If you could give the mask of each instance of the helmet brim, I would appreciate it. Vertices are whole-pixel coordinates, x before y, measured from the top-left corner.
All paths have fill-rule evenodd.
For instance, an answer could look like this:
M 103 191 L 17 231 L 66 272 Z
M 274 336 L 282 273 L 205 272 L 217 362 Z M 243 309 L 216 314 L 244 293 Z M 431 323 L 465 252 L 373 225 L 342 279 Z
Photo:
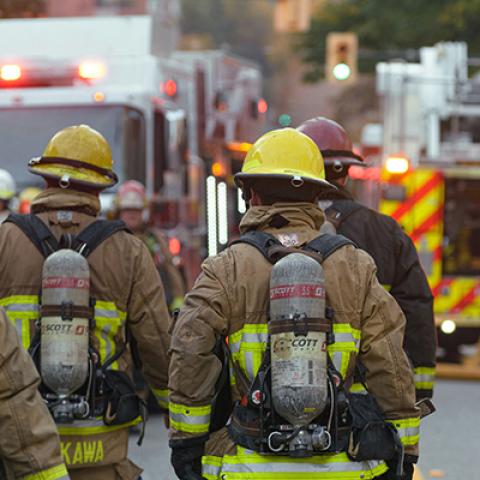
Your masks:
M 288 179 L 293 180 L 297 178 L 300 178 L 306 183 L 312 184 L 317 186 L 321 189 L 332 189 L 337 190 L 336 186 L 326 180 L 309 177 L 307 176 L 299 175 L 274 173 L 270 174 L 264 173 L 245 173 L 241 172 L 234 175 L 234 180 L 237 187 L 242 188 L 245 182 L 258 179 L 276 179 L 283 180 Z
M 366 168 L 368 165 L 364 162 L 354 158 L 350 157 L 326 157 L 328 158 L 324 158 L 324 165 L 327 166 L 331 166 L 335 164 L 336 162 L 340 162 L 343 166 L 357 166 Z
M 115 185 L 118 181 L 115 174 L 113 178 L 106 177 L 98 173 L 89 170 L 84 172 L 75 169 L 61 164 L 51 164 L 47 165 L 42 165 L 28 166 L 28 171 L 33 174 L 40 176 L 47 179 L 58 180 L 62 180 L 62 178 L 67 177 L 70 184 L 77 185 L 94 189 L 101 190 L 109 188 Z

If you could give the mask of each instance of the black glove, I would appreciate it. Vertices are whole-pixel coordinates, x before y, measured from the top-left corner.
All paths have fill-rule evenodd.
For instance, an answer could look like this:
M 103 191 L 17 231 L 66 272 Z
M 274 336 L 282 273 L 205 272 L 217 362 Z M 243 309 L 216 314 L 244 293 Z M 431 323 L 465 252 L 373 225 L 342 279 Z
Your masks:
M 170 441 L 170 446 L 172 450 L 171 457 L 171 463 L 179 480 L 203 480 L 202 474 L 202 465 L 201 460 L 203 455 L 204 455 L 205 443 L 208 438 L 208 435 L 206 436 Z
M 414 468 L 413 464 L 409 461 L 403 461 L 403 475 L 398 477 L 397 473 L 397 469 L 398 465 L 397 462 L 388 461 L 387 463 L 389 470 L 385 474 L 385 480 L 412 480 L 413 478 Z

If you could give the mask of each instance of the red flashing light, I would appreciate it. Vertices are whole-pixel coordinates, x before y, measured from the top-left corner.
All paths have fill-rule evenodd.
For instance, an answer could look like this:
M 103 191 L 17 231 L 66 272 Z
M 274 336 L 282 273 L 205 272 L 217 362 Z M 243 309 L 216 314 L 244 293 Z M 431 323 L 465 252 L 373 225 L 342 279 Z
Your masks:
M 177 93 L 178 90 L 176 81 L 172 79 L 169 79 L 162 84 L 162 91 L 169 97 L 174 97 Z
M 79 64 L 78 70 L 78 76 L 83 79 L 88 80 L 97 80 L 105 77 L 106 73 L 106 67 L 104 63 L 96 61 L 86 61 Z
M 268 104 L 265 99 L 262 98 L 258 100 L 257 105 L 258 112 L 261 114 L 265 114 L 268 110 Z
M 181 243 L 179 239 L 175 237 L 173 237 L 169 239 L 169 247 L 170 253 L 174 256 L 178 256 L 181 252 Z
M 20 79 L 22 75 L 22 70 L 20 66 L 16 64 L 7 64 L 0 67 L 0 78 L 4 81 L 15 81 Z

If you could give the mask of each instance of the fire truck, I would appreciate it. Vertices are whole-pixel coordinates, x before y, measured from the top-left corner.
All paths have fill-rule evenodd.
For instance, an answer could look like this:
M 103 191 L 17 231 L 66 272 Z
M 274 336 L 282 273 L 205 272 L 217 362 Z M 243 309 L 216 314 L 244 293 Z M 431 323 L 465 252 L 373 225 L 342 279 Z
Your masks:
M 257 66 L 243 59 L 230 56 L 220 51 L 196 52 L 165 52 L 155 46 L 155 39 L 162 38 L 155 29 L 160 28 L 151 16 L 0 20 L 0 37 L 15 40 L 0 43 L 0 165 L 12 173 L 20 189 L 37 185 L 38 179 L 27 172 L 26 165 L 29 158 L 40 155 L 47 142 L 55 132 L 69 125 L 85 123 L 100 131 L 111 145 L 115 169 L 121 181 L 135 179 L 145 183 L 152 200 L 151 219 L 155 225 L 168 231 L 172 251 L 181 262 L 189 286 L 197 275 L 201 259 L 215 252 L 228 242 L 234 213 L 242 209 L 231 183 L 232 158 L 264 129 L 267 105 L 261 97 L 262 77 Z M 106 212 L 111 207 L 114 190 L 102 194 L 102 206 Z
M 459 357 L 459 346 L 477 343 L 480 330 L 480 77 L 469 78 L 467 47 L 465 43 L 439 43 L 434 46 L 420 49 L 419 63 L 392 62 L 377 64 L 377 90 L 382 99 L 383 113 L 383 141 L 380 150 L 374 153 L 372 167 L 362 171 L 354 168 L 353 175 L 364 180 L 362 191 L 367 192 L 370 203 L 399 222 L 415 243 L 435 299 L 434 307 L 442 355 L 445 360 L 457 361 Z

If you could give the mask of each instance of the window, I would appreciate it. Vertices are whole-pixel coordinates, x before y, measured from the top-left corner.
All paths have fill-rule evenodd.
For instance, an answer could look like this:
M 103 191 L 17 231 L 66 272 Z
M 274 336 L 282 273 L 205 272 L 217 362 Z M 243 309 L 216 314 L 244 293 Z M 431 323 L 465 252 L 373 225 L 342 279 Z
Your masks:
M 445 185 L 445 209 L 444 242 L 443 271 L 445 275 L 480 276 L 480 179 L 447 178 Z

